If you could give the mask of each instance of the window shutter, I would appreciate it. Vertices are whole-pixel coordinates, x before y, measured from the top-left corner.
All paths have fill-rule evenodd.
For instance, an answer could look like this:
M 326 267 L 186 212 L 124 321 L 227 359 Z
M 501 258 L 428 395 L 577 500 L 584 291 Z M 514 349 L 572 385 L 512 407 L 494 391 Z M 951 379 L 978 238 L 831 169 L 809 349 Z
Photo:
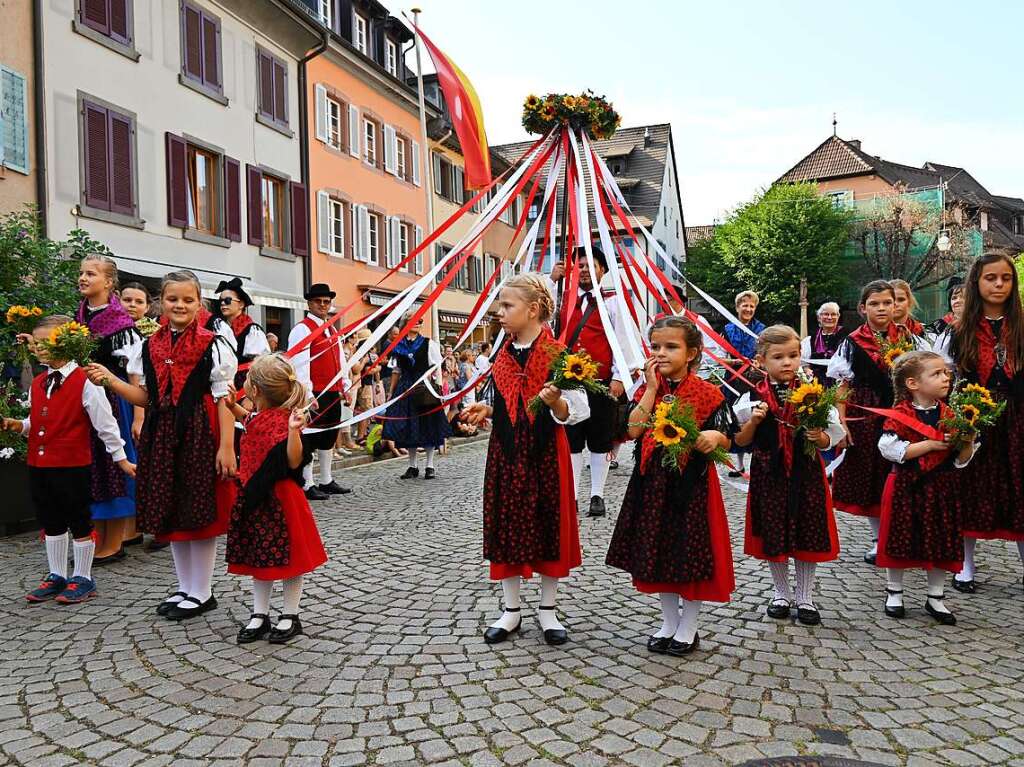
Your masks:
M 179 228 L 184 228 L 188 226 L 187 208 L 187 146 L 185 140 L 169 132 L 165 136 L 168 226 Z
M 412 170 L 412 177 L 414 185 L 421 186 L 420 153 L 420 147 L 417 141 L 411 142 Z
M 240 164 L 238 160 L 226 156 L 222 159 L 224 163 L 225 217 L 225 236 L 231 241 L 240 242 L 242 225 L 241 220 L 241 193 Z
M 134 162 L 132 149 L 133 143 L 133 127 L 130 119 L 122 115 L 110 112 L 110 129 L 111 141 L 110 145 L 111 167 L 111 211 L 129 215 L 134 214 L 133 188 L 134 190 L 133 167 Z
M 328 137 L 328 130 L 327 125 L 328 121 L 327 108 L 327 93 L 326 89 L 323 85 L 319 83 L 315 85 L 315 136 L 317 140 L 327 143 Z
M 273 63 L 270 57 L 262 51 L 258 51 L 258 70 L 259 86 L 258 111 L 265 116 L 273 118 L 274 87 L 273 82 Z
M 402 222 L 397 216 L 391 219 L 391 223 L 392 233 L 391 237 L 394 248 L 393 256 L 391 258 L 391 262 L 392 266 L 396 266 L 401 263 L 402 258 L 401 247 L 401 232 Z
M 28 174 L 29 170 L 27 116 L 26 111 L 27 97 L 26 82 L 24 76 L 0 65 L 0 162 L 9 168 Z
M 107 0 L 82 0 L 81 5 L 81 20 L 83 24 L 106 35 L 110 34 L 110 17 L 108 11 Z
M 432 167 L 433 185 L 435 194 L 441 195 L 443 187 L 441 176 L 441 159 L 437 152 L 431 152 Z
M 130 13 L 129 4 L 130 0 L 110 0 L 110 33 L 112 37 L 126 44 L 131 44 L 132 40 L 132 30 L 130 27 Z
M 110 210 L 109 145 L 108 117 L 106 109 L 87 102 L 84 105 L 84 133 L 85 201 L 91 207 Z
M 219 60 L 220 52 L 220 21 L 203 14 L 202 19 L 203 82 L 207 85 L 217 89 L 221 88 L 220 64 Z
M 323 253 L 331 253 L 331 234 L 333 223 L 331 219 L 331 210 L 330 197 L 326 191 L 317 191 L 317 242 L 318 250 Z
M 359 157 L 361 153 L 360 148 L 360 131 L 361 129 L 359 115 L 359 109 L 350 104 L 348 111 L 349 117 L 349 151 L 352 156 Z
M 370 244 L 370 232 L 369 211 L 367 207 L 363 205 L 357 206 L 358 229 L 359 237 L 357 247 L 357 259 L 364 262 L 369 262 Z
M 274 119 L 282 123 L 287 123 L 288 119 L 287 112 L 287 68 L 282 62 L 272 59 L 274 75 Z
M 384 164 L 386 172 L 395 175 L 397 172 L 397 146 L 396 148 L 397 135 L 394 127 L 390 125 L 385 124 L 383 128 L 384 146 Z
M 247 164 L 247 197 L 248 241 L 250 245 L 263 246 L 263 215 L 262 184 L 262 171 L 258 168 Z
M 416 274 L 423 274 L 423 255 L 421 251 L 416 256 L 414 260 L 415 264 L 415 270 Z M 423 236 L 423 228 L 417 225 L 415 229 L 414 248 L 418 248 L 422 242 Z
M 310 229 L 308 191 L 305 185 L 299 183 L 291 182 L 289 186 L 291 195 L 291 251 L 294 256 L 305 257 L 309 255 L 309 227 Z
M 184 67 L 186 76 L 202 82 L 202 72 L 203 48 L 202 43 L 202 15 L 198 9 L 185 4 L 183 25 Z
M 452 165 L 453 177 L 453 195 L 454 201 L 460 204 L 464 203 L 465 199 L 464 194 L 465 190 L 464 183 L 464 171 L 462 167 Z
M 395 251 L 395 244 L 393 236 L 393 219 L 389 216 L 384 217 L 385 231 L 384 244 L 385 242 L 385 265 L 389 268 L 393 266 L 393 255 Z
M 359 236 L 357 206 L 349 203 L 348 209 L 351 228 L 350 235 L 348 240 L 351 251 L 351 257 L 355 260 L 359 260 L 358 246 Z

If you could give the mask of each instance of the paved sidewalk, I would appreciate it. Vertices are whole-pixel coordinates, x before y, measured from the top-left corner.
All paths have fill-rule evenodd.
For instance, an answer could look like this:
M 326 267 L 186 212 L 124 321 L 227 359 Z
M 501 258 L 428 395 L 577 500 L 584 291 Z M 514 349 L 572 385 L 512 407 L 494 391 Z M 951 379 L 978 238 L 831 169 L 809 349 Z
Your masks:
M 21 597 L 42 575 L 43 548 L 29 536 L 0 541 L 0 574 L 6 587 L 0 610 L 0 764 L 33 765 L 337 765 L 382 764 L 509 765 L 733 765 L 764 756 L 827 754 L 886 764 L 1024 764 L 1024 597 L 1016 550 L 994 541 L 978 548 L 982 592 L 970 597 L 947 592 L 960 625 L 940 628 L 923 612 L 924 575 L 906 577 L 908 618 L 898 622 L 882 615 L 883 576 L 860 560 L 868 540 L 866 522 L 841 515 L 842 559 L 820 568 L 819 598 L 824 624 L 814 629 L 764 618 L 769 579 L 762 565 L 741 555 L 743 495 L 727 488 L 737 571 L 737 591 L 731 604 L 707 606 L 701 620 L 702 650 L 687 660 L 648 655 L 643 642 L 660 620 L 656 600 L 633 593 L 627 576 L 602 564 L 630 465 L 627 455 L 609 482 L 609 518 L 580 521 L 585 564 L 562 589 L 560 608 L 574 640 L 562 649 L 544 645 L 534 619 L 537 585 L 525 588 L 524 631 L 512 641 L 492 649 L 480 640 L 481 629 L 497 615 L 497 589 L 488 582 L 480 553 L 480 491 L 484 445 L 464 445 L 438 463 L 438 480 L 401 482 L 402 462 L 384 462 L 344 472 L 356 493 L 315 510 L 332 561 L 310 578 L 301 610 L 307 636 L 286 647 L 234 644 L 235 632 L 249 614 L 247 583 L 223 574 L 215 582 L 220 609 L 180 626 L 155 617 L 153 609 L 172 583 L 170 555 L 132 550 L 128 559 L 99 572 L 100 597 L 80 607 L 27 606 Z

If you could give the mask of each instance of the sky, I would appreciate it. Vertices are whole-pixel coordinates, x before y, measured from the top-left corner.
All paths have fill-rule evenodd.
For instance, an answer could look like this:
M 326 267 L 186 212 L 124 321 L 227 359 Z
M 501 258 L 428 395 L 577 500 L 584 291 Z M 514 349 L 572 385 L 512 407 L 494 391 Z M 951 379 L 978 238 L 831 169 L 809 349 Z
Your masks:
M 530 93 L 595 91 L 610 98 L 626 126 L 671 122 L 686 225 L 712 224 L 776 179 L 830 135 L 835 112 L 840 138 L 861 140 L 864 152 L 917 167 L 927 161 L 964 167 L 994 194 L 1024 197 L 1024 62 L 1019 43 L 1024 24 L 1024 2 L 985 0 L 968 3 L 939 0 L 863 0 L 854 6 L 797 0 L 717 0 L 710 2 L 655 0 L 516 0 L 510 3 L 458 0 L 421 0 L 421 23 L 425 33 L 470 77 L 481 99 L 490 144 L 526 139 L 520 125 L 522 101 Z M 394 15 L 413 6 L 384 0 Z

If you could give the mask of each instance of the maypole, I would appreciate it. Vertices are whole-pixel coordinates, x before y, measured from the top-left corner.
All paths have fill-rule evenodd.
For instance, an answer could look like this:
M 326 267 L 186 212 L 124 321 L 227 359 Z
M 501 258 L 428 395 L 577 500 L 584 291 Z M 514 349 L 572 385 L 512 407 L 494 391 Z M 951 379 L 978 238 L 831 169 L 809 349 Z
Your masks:
M 434 186 L 432 175 L 433 164 L 430 160 L 430 150 L 428 137 L 420 46 L 419 20 L 420 8 L 416 7 L 412 9 L 414 21 L 416 66 L 417 70 L 418 98 L 421 138 L 423 149 L 419 158 L 423 165 L 423 171 L 421 175 L 424 181 L 424 188 L 426 199 L 427 226 L 426 231 L 431 234 L 434 230 L 433 200 L 432 198 Z M 431 306 L 430 314 L 431 330 L 431 338 L 439 343 L 439 318 L 436 303 Z M 427 261 L 431 266 L 435 265 L 434 255 L 428 255 Z M 430 254 L 436 254 L 436 248 L 430 248 Z

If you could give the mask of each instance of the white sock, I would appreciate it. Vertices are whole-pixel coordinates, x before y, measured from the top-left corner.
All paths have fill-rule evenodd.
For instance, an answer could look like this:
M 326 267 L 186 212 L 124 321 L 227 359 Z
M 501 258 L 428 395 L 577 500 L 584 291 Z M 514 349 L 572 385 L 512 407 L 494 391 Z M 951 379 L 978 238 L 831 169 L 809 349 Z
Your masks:
M 591 497 L 597 496 L 603 498 L 605 486 L 609 470 L 610 463 L 606 454 L 602 453 L 596 454 L 592 452 L 590 457 L 591 479 Z
M 319 476 L 319 484 L 324 485 L 330 484 L 333 480 L 332 473 L 333 450 L 318 450 Z
M 877 551 L 880 525 L 880 517 L 867 517 L 872 531 L 872 536 L 873 542 L 869 554 L 873 555 L 877 555 Z
M 554 607 L 556 603 L 557 591 L 559 583 L 559 578 L 541 575 L 541 594 L 540 607 Z M 565 630 L 558 620 L 555 609 L 539 609 L 537 615 L 542 630 Z
M 661 607 L 663 616 L 663 623 L 661 627 L 654 635 L 661 638 L 673 636 L 677 632 L 680 619 L 680 598 L 677 593 L 663 592 L 659 594 Z
M 796 586 L 796 601 L 798 607 L 802 607 L 815 609 L 813 598 L 814 577 L 817 563 L 795 560 Z
M 270 601 L 274 583 L 273 581 L 265 580 L 260 580 L 253 577 L 252 582 L 253 604 L 253 614 L 267 615 L 269 613 Z M 246 627 L 248 629 L 257 629 L 262 623 L 262 619 L 256 618 L 250 620 Z
M 579 499 L 579 487 L 582 469 L 584 464 L 582 451 L 581 453 L 571 453 L 571 462 L 573 471 L 574 487 L 577 500 Z
M 209 599 L 212 594 L 212 580 L 216 557 L 217 539 L 214 537 L 188 542 L 191 548 L 190 559 L 190 588 L 188 592 L 191 601 L 202 603 Z M 185 605 L 186 609 L 195 609 L 190 605 Z
M 887 594 L 886 607 L 903 607 L 903 597 L 902 593 L 904 576 L 904 570 L 896 568 L 887 568 L 887 587 L 889 590 L 901 592 L 897 594 Z
M 934 609 L 940 612 L 948 613 L 949 611 L 944 604 L 942 600 L 944 593 L 945 571 L 940 569 L 935 568 L 927 571 L 928 591 L 928 599 Z
M 520 595 L 521 581 L 521 576 L 514 576 L 501 580 L 504 610 L 502 616 L 490 626 L 494 628 L 502 628 L 509 631 L 516 627 L 522 618 L 519 609 L 521 605 Z M 515 612 L 509 612 L 508 608 L 512 608 Z
M 434 461 L 435 447 L 427 447 L 424 448 L 426 456 L 425 467 L 428 468 L 434 468 Z
M 91 537 L 83 541 L 74 540 L 73 547 L 74 568 L 73 577 L 82 577 L 92 580 L 91 569 L 95 552 L 95 543 Z
M 289 579 L 282 581 L 283 593 L 283 615 L 297 615 L 303 587 L 303 576 L 299 575 Z M 280 630 L 287 630 L 291 628 L 292 624 L 292 619 L 289 618 L 280 620 L 275 627 Z
M 414 469 L 417 468 L 418 454 L 418 448 L 413 446 L 408 449 L 408 456 L 409 466 Z
M 735 456 L 734 464 L 737 470 L 741 472 L 745 472 L 745 453 L 737 453 L 733 455 Z
M 69 537 L 67 533 L 55 536 L 45 536 L 45 547 L 47 556 L 49 571 L 67 580 Z
M 773 602 L 783 602 L 792 603 L 794 598 L 788 578 L 789 574 L 789 559 L 782 562 L 768 562 L 774 588 Z
M 191 542 L 185 541 L 174 541 L 169 544 L 178 581 L 178 591 L 186 594 L 190 593 L 191 579 Z M 175 595 L 170 597 L 166 601 L 176 603 L 182 601 L 183 597 Z
M 312 464 L 310 462 L 304 466 L 302 471 L 303 481 L 303 489 L 309 489 L 313 484 L 313 473 Z
M 964 537 L 964 554 L 962 570 L 955 577 L 956 581 L 966 582 L 973 581 L 975 577 L 975 549 L 977 540 L 974 538 Z
M 702 601 L 693 601 L 685 599 L 681 599 L 682 605 L 681 617 L 679 626 L 674 636 L 674 640 L 685 643 L 693 643 L 697 629 L 697 622 L 702 604 Z

